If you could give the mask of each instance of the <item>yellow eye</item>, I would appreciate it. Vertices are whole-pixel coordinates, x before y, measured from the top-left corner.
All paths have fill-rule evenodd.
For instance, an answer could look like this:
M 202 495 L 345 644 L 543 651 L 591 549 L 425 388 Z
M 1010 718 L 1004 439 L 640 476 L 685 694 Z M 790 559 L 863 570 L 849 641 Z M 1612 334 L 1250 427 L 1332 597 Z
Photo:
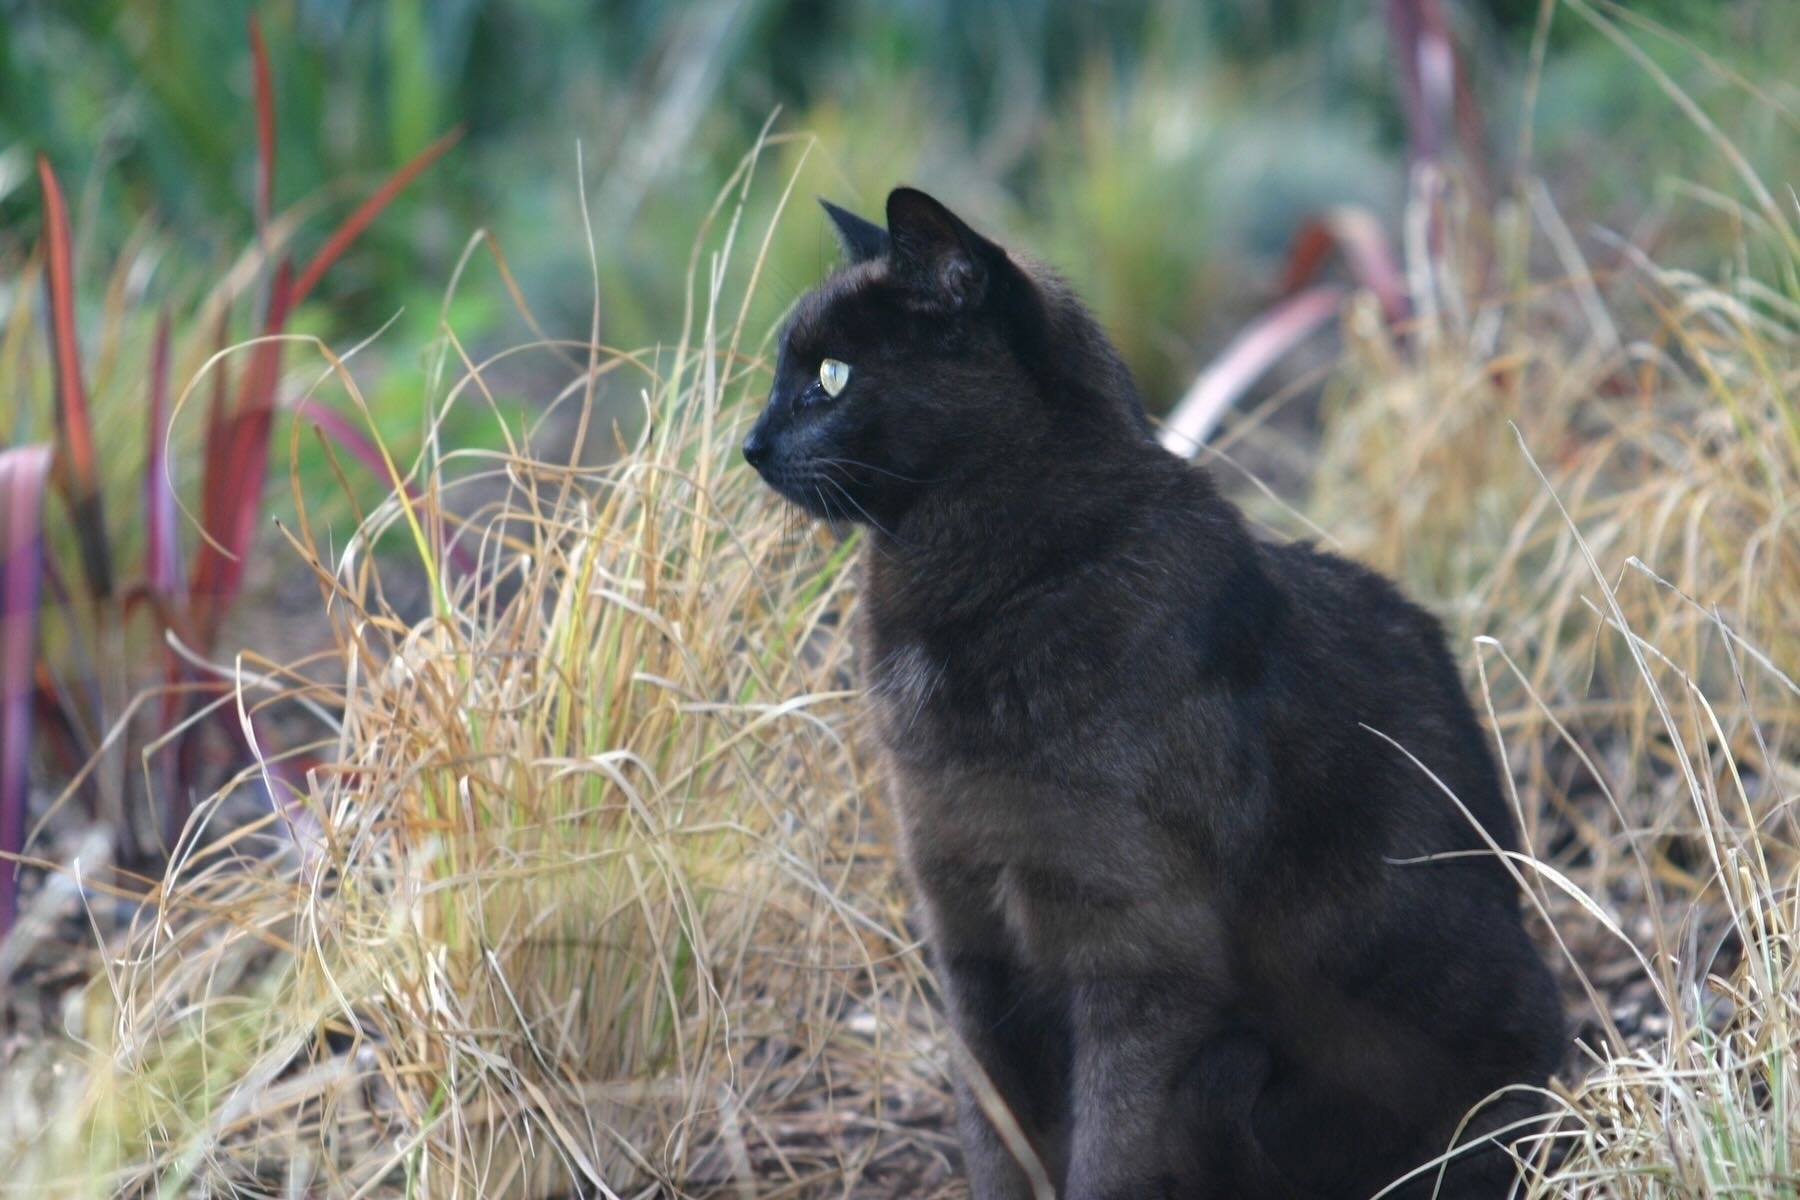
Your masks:
M 827 358 L 821 361 L 819 379 L 822 387 L 829 396 L 836 397 L 846 385 L 852 371 L 848 364 L 838 360 Z

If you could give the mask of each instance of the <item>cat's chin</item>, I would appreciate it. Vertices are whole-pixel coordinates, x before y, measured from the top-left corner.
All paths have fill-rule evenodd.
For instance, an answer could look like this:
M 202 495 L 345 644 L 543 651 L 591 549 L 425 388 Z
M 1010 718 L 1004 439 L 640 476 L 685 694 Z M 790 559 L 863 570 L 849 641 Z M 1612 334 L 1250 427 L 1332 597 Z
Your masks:
M 808 517 L 838 525 L 856 523 L 857 509 L 849 499 L 836 495 L 836 484 L 817 474 L 759 467 L 758 472 L 769 487 L 784 499 L 804 512 Z

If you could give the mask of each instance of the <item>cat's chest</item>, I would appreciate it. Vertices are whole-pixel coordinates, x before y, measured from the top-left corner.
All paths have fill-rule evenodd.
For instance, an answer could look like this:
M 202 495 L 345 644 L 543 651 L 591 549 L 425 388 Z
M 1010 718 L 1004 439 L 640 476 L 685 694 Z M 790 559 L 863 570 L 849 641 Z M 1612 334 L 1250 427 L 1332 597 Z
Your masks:
M 1055 866 L 1064 845 L 1091 844 L 1097 811 L 1111 811 L 1114 837 L 1132 839 L 1134 820 L 1122 817 L 1141 782 L 1120 771 L 1095 772 L 1087 761 L 1113 757 L 1093 752 L 1119 740 L 1119 732 L 1095 727 L 1058 699 L 1059 680 L 1040 680 L 1034 689 L 989 667 L 908 642 L 893 647 L 873 664 L 868 695 L 876 730 L 894 770 L 903 824 L 932 838 L 944 852 L 966 860 L 988 862 L 1048 860 L 1039 865 Z
M 880 736 L 891 753 L 911 746 L 920 751 L 933 739 L 937 718 L 950 701 L 951 672 L 944 656 L 932 652 L 921 642 L 903 641 L 870 658 L 868 695 Z M 921 727 L 928 715 L 934 719 Z
M 1064 841 L 1091 842 L 1096 813 L 1112 813 L 1117 838 L 1137 837 L 1133 818 L 1121 824 L 1121 814 L 1141 808 L 1156 790 L 1161 730 L 1145 718 L 1129 684 L 1092 669 L 1073 669 L 1055 656 L 992 656 L 914 641 L 895 642 L 871 661 L 867 693 L 874 729 L 899 777 L 906 782 L 908 818 L 969 842 L 968 852 L 991 858 L 1008 847 L 1061 845 Z
M 936 941 L 978 953 L 999 952 L 1052 975 L 1073 978 L 1168 969 L 1172 965 L 1211 975 L 1222 961 L 1215 881 L 1187 841 L 1131 795 L 1067 789 L 1051 779 L 990 767 L 896 765 L 891 794 L 900 821 L 905 859 Z
M 1115 734 L 1105 727 L 1104 714 L 1129 699 L 1105 670 L 1096 670 L 1043 644 L 997 650 L 991 643 L 917 640 L 892 641 L 868 657 L 867 692 L 877 732 L 889 753 L 900 763 L 923 769 L 952 764 L 980 767 L 996 762 L 1058 772 L 1068 768 L 1057 761 L 1070 746 L 1093 746 Z
M 898 642 L 870 660 L 867 696 L 892 772 L 891 794 L 911 875 L 940 938 L 990 946 L 997 938 L 1027 961 L 1056 972 L 1131 971 L 1201 955 L 1194 968 L 1211 969 L 1215 895 L 1213 835 L 1191 771 L 1172 770 L 1167 726 L 1206 733 L 1174 710 L 1157 718 L 1143 709 L 1142 672 L 1067 669 L 1064 656 L 1021 657 L 1006 664 L 934 650 L 920 642 Z

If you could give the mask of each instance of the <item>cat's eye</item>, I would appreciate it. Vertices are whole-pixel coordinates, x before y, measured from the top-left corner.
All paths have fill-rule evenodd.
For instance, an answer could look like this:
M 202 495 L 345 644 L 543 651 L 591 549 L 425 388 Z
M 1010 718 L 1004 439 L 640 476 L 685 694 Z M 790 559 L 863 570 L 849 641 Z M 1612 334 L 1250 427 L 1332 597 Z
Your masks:
M 827 395 L 836 398 L 846 386 L 851 373 L 851 367 L 846 363 L 835 359 L 827 358 L 822 360 L 819 373 L 819 382 Z

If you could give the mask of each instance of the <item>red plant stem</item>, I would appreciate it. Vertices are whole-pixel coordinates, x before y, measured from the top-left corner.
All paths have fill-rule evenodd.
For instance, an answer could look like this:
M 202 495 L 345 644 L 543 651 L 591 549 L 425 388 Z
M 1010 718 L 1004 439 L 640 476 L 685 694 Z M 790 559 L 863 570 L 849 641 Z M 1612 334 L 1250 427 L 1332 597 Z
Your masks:
M 43 189 L 48 290 L 58 403 L 56 407 L 61 451 L 55 467 L 73 516 L 89 585 L 96 598 L 110 597 L 113 586 L 90 418 L 82 375 L 74 309 L 72 240 L 64 195 L 48 158 L 39 154 L 38 172 Z
M 256 202 L 256 220 L 259 237 L 266 236 L 271 214 L 276 156 L 276 138 L 272 78 L 266 47 L 257 15 L 253 10 L 248 16 L 248 31 L 252 60 L 258 147 L 258 164 Z
M 291 303 L 297 306 L 348 247 L 402 189 L 460 140 L 463 130 L 459 126 L 440 137 L 392 175 L 339 226 L 294 282 Z

